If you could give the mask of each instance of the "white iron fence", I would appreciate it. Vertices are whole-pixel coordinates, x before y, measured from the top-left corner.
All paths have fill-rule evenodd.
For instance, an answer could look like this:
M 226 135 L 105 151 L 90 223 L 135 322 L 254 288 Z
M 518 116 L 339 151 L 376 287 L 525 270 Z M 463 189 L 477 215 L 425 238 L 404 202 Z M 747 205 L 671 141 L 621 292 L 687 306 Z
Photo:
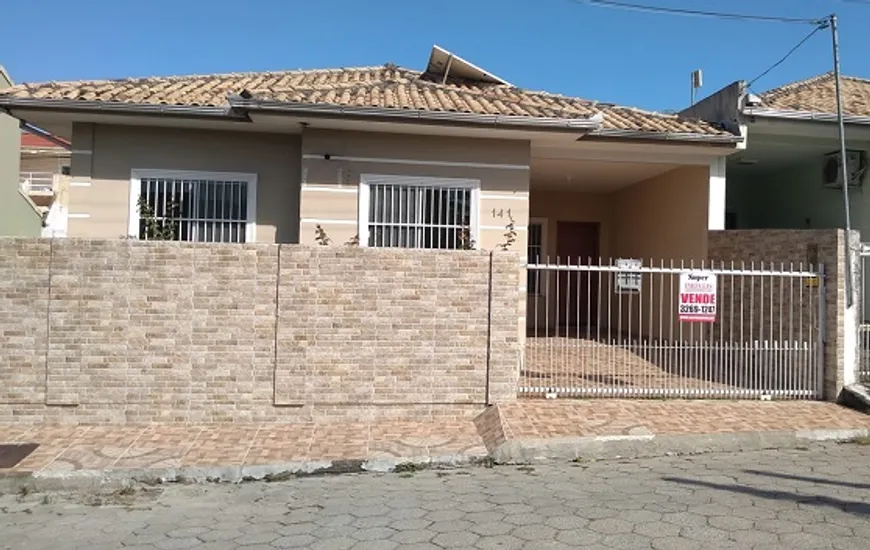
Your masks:
M 527 312 L 527 333 L 519 393 L 524 396 L 623 397 L 683 397 L 793 399 L 821 398 L 824 325 L 824 272 L 799 265 L 743 264 L 688 266 L 661 263 L 655 267 L 637 260 L 618 260 L 614 263 L 538 264 L 527 266 L 531 281 Z
M 55 174 L 48 172 L 20 172 L 19 177 L 19 184 L 21 189 L 25 194 L 52 193 L 55 187 Z

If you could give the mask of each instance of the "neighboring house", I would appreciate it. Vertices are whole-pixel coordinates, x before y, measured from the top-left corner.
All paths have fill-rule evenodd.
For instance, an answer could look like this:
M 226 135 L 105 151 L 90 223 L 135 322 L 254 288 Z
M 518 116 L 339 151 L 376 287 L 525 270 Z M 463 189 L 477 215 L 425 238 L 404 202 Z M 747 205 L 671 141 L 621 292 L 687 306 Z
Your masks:
M 505 242 L 509 224 L 516 230 L 515 250 L 528 250 L 535 262 L 545 255 L 564 260 L 601 256 L 705 261 L 708 230 L 725 228 L 725 157 L 734 153 L 741 138 L 708 123 L 543 92 L 525 91 L 436 46 L 423 72 L 393 66 L 115 80 L 23 84 L 0 93 L 0 107 L 72 143 L 69 237 L 143 237 L 142 205 L 158 220 L 172 218 L 178 239 L 199 241 L 315 243 L 318 225 L 337 244 L 358 239 L 361 246 L 404 246 L 428 248 L 496 247 Z
M 839 147 L 835 85 L 833 75 L 828 73 L 755 95 L 747 90 L 745 82 L 736 82 L 681 113 L 685 116 L 694 116 L 740 131 L 745 138 L 745 150 L 727 160 L 727 205 L 730 226 L 742 229 L 793 228 L 843 228 L 846 221 L 839 164 Z M 864 192 L 870 147 L 870 80 L 845 76 L 841 79 L 848 154 L 847 167 L 850 173 L 851 222 L 854 228 L 860 230 L 866 239 L 870 234 L 870 194 Z
M 70 166 L 70 144 L 64 140 L 50 135 L 44 135 L 23 131 L 21 135 L 20 182 L 21 190 L 38 208 L 45 220 L 44 236 L 66 236 L 66 219 Z
M 0 108 L 0 236 L 40 236 L 42 229 L 42 216 L 35 204 L 21 190 L 19 181 L 20 151 L 21 133 L 18 120 L 6 114 Z M 0 65 L 0 95 L 13 84 L 12 79 Z

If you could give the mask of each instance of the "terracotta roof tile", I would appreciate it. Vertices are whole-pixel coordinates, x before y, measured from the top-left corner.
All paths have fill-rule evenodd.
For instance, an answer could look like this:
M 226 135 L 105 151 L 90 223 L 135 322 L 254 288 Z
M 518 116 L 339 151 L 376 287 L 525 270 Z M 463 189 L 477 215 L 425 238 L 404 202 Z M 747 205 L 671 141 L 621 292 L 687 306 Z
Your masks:
M 450 79 L 444 83 L 423 73 L 387 65 L 376 67 L 171 77 L 135 78 L 119 80 L 59 82 L 23 84 L 4 89 L 0 97 L 51 100 L 78 100 L 138 104 L 156 104 L 213 107 L 228 106 L 227 97 L 246 90 L 258 99 L 271 101 L 381 107 L 412 110 L 447 111 L 476 114 L 513 115 L 570 119 L 591 117 L 600 112 L 604 115 L 603 130 L 634 130 L 663 133 L 711 135 L 728 135 L 724 131 L 704 122 L 543 92 L 527 91 L 507 85 L 465 81 Z
M 789 110 L 832 113 L 836 113 L 836 98 L 834 77 L 831 72 L 808 79 L 792 83 L 760 94 L 761 99 L 765 107 L 783 110 Z M 854 77 L 844 76 L 840 79 L 844 113 L 856 116 L 870 116 L 870 79 L 865 79 Z

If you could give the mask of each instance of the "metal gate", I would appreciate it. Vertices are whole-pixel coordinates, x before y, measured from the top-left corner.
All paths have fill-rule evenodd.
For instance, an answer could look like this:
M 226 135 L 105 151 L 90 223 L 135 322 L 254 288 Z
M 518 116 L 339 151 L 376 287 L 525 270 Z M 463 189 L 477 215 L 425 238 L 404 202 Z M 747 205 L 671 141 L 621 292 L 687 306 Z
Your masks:
M 861 300 L 859 331 L 859 339 L 860 349 L 858 378 L 862 383 L 870 384 L 870 287 L 870 277 L 867 277 L 868 269 L 870 269 L 870 244 L 864 243 L 862 246 L 860 255 L 861 259 L 861 287 L 859 293 Z
M 824 297 L 824 270 L 791 264 L 724 264 L 692 266 L 625 260 L 607 263 L 528 264 L 527 336 L 519 389 L 521 396 L 749 398 L 774 399 L 821 399 L 823 379 Z

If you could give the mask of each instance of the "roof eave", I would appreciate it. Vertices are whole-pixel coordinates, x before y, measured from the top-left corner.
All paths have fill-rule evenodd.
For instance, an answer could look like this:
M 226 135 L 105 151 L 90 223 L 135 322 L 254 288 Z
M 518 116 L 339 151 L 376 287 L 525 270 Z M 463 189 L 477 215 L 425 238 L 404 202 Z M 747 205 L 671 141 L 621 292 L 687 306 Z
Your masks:
M 98 113 L 149 115 L 159 115 L 200 118 L 213 118 L 227 120 L 248 121 L 245 115 L 225 106 L 198 106 L 109 102 L 81 100 L 54 100 L 0 96 L 0 107 L 7 109 L 51 110 L 58 111 Z
M 742 110 L 743 115 L 756 117 L 795 120 L 800 120 L 820 122 L 837 122 L 837 114 L 825 112 L 775 109 L 760 107 L 747 107 Z M 844 115 L 843 119 L 845 123 L 854 124 L 870 125 L 870 116 Z
M 323 104 L 277 102 L 252 100 L 240 98 L 229 98 L 232 108 L 254 112 L 268 112 L 307 116 L 327 116 L 377 120 L 387 120 L 423 123 L 436 123 L 523 129 L 522 128 L 588 132 L 599 128 L 603 121 L 603 115 L 597 114 L 588 118 L 578 119 L 505 115 L 488 115 L 447 111 L 436 111 Z
M 709 144 L 734 145 L 742 142 L 744 137 L 730 134 L 707 134 L 683 132 L 658 132 L 612 129 L 600 129 L 590 133 L 591 136 L 627 139 L 661 141 L 702 143 Z

